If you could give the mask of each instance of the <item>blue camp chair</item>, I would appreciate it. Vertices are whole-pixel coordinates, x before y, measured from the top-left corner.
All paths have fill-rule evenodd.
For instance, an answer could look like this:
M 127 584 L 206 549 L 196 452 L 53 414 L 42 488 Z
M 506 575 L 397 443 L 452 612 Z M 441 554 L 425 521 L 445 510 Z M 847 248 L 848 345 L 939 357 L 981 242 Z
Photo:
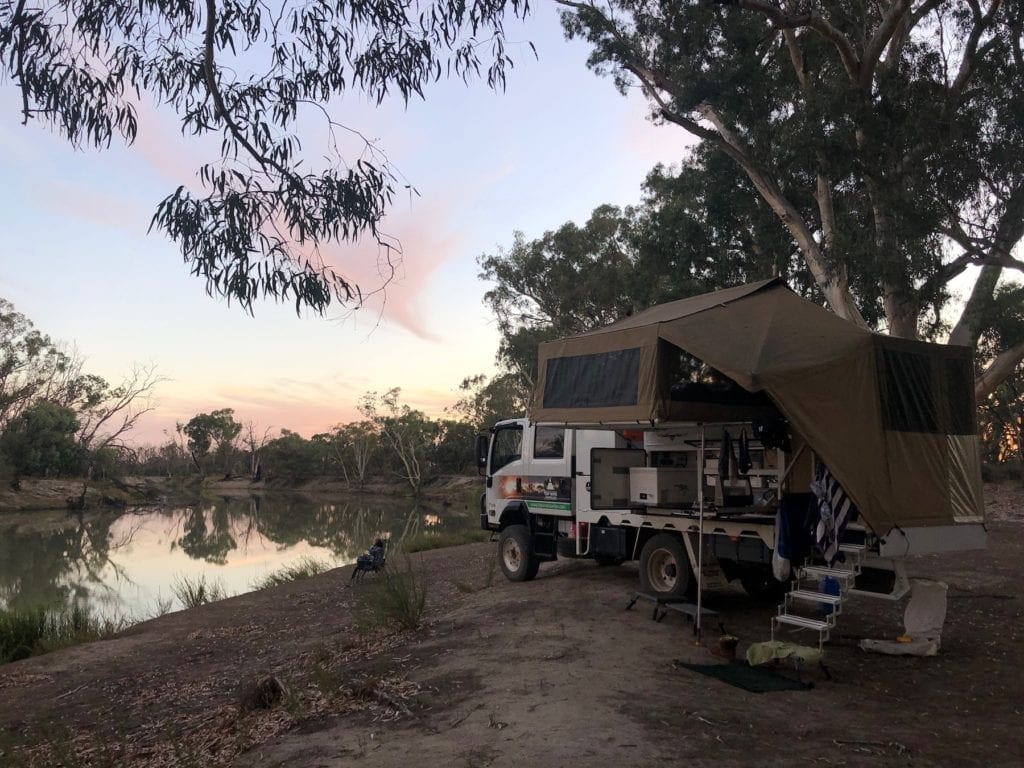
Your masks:
M 359 556 L 351 575 L 350 582 L 362 577 L 367 573 L 380 571 L 385 567 L 386 562 L 389 539 L 378 538 L 370 548 L 367 553 Z

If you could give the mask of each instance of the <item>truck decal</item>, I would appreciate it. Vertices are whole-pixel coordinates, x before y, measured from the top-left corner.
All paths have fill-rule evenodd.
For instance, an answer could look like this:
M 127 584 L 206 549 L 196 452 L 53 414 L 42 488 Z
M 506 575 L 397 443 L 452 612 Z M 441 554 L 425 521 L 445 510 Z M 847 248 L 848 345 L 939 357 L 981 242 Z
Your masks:
M 535 510 L 549 510 L 567 512 L 571 512 L 571 506 L 569 502 L 549 502 L 545 501 L 527 500 L 527 508 L 532 512 Z
M 570 500 L 570 479 L 566 477 L 539 475 L 524 476 L 514 475 L 495 476 L 496 499 L 512 499 L 533 500 L 553 502 L 564 502 L 563 506 L 567 506 Z

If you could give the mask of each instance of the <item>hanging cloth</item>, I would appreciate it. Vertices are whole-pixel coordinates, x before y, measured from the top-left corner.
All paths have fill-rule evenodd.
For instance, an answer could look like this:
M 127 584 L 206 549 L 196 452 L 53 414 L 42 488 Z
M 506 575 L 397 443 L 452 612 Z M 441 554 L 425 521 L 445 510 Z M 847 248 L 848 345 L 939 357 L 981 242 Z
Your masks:
M 750 458 L 747 432 L 745 428 L 742 431 L 739 439 L 737 467 L 740 474 L 745 475 L 748 473 L 752 465 Z
M 817 498 L 819 516 L 815 533 L 816 543 L 827 565 L 833 566 L 840 557 L 839 545 L 847 524 L 856 520 L 859 511 L 824 464 L 820 464 L 816 478 L 809 487 Z
M 730 462 L 732 451 L 732 441 L 728 431 L 723 428 L 721 444 L 721 448 L 719 452 L 718 475 L 721 480 L 727 479 L 730 475 Z

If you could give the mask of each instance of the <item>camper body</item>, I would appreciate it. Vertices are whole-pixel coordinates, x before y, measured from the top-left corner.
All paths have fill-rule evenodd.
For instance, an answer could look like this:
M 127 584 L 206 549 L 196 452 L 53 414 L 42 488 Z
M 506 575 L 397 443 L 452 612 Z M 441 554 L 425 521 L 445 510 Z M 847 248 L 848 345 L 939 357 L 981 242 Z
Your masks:
M 807 492 L 815 470 L 815 456 L 806 446 L 768 447 L 753 437 L 753 423 L 667 424 L 645 429 L 590 429 L 531 423 L 527 418 L 501 421 L 478 443 L 478 464 L 487 479 L 480 510 L 482 528 L 499 534 L 498 561 L 506 577 L 514 581 L 532 580 L 542 563 L 562 557 L 591 558 L 605 565 L 638 560 L 641 591 L 672 599 L 693 596 L 699 563 L 703 589 L 721 587 L 737 579 L 752 597 L 780 597 L 788 585 L 775 579 L 772 568 L 779 500 L 792 489 Z M 902 530 L 878 533 L 861 525 L 853 525 L 846 544 L 863 561 L 853 591 L 897 600 L 908 588 L 901 561 L 908 555 L 984 547 L 984 529 L 979 525 L 927 531 Z M 747 437 L 750 466 L 742 473 L 722 470 L 722 447 L 727 435 Z
M 487 478 L 481 506 L 481 527 L 499 533 L 499 561 L 504 574 L 511 580 L 530 580 L 541 563 L 563 557 L 590 557 L 605 565 L 639 559 L 642 590 L 678 598 L 693 594 L 696 562 L 701 561 L 703 586 L 710 588 L 738 578 L 750 593 L 761 596 L 781 590 L 770 573 L 775 536 L 774 502 L 780 477 L 786 473 L 784 452 L 764 449 L 756 440 L 749 443 L 756 467 L 747 474 L 753 491 L 749 506 L 713 511 L 719 479 L 716 460 L 718 441 L 706 440 L 702 451 L 700 426 L 690 425 L 645 432 L 604 429 L 581 429 L 531 424 L 526 418 L 499 422 L 480 449 L 479 462 Z M 701 498 L 705 496 L 704 547 L 700 548 Z M 737 436 L 751 425 L 737 424 L 719 426 L 734 429 Z
M 481 509 L 484 528 L 499 532 L 501 566 L 511 580 L 532 579 L 541 562 L 569 554 L 610 563 L 638 559 L 643 590 L 676 598 L 726 579 L 739 579 L 754 594 L 780 592 L 785 586 L 772 577 L 774 567 L 815 558 L 811 543 L 818 543 L 826 568 L 804 564 L 794 579 L 841 581 L 848 592 L 871 589 L 894 596 L 903 591 L 899 563 L 904 556 L 984 547 L 984 515 L 971 348 L 888 337 L 851 324 L 792 292 L 780 279 L 742 285 L 651 307 L 607 326 L 540 344 L 536 382 L 527 419 L 501 421 L 478 445 L 477 457 L 488 483 Z M 782 608 L 783 623 L 811 627 Z M 857 523 L 843 540 L 843 524 L 856 515 Z M 741 461 L 731 450 L 738 437 L 744 448 Z

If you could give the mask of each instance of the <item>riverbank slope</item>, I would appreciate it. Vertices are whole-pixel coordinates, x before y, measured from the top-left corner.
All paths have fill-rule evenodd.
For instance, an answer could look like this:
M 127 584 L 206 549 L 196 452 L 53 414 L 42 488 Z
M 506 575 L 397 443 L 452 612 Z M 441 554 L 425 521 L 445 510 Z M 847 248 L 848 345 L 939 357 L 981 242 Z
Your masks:
M 985 488 L 991 521 L 989 547 L 984 551 L 914 558 L 910 576 L 945 580 L 951 589 L 941 655 L 933 658 L 868 655 L 856 645 L 863 637 L 892 638 L 901 633 L 903 604 L 859 598 L 848 603 L 825 653 L 830 677 L 815 669 L 780 669 L 780 674 L 814 684 L 810 689 L 756 694 L 682 665 L 714 663 L 721 628 L 740 638 L 740 655 L 750 643 L 768 639 L 772 605 L 757 605 L 735 588 L 710 593 L 705 603 L 716 612 L 699 643 L 681 615 L 653 622 L 648 605 L 625 610 L 636 585 L 636 567 L 600 568 L 588 561 L 562 560 L 542 567 L 538 580 L 522 584 L 507 583 L 495 569 L 495 545 L 485 543 L 423 553 L 391 563 L 403 573 L 408 567 L 427 588 L 426 622 L 415 632 L 387 631 L 367 621 L 379 576 L 350 585 L 349 568 L 145 622 L 118 637 L 0 667 L 0 765 L 21 766 L 349 766 L 364 759 L 382 768 L 443 765 L 458 766 L 588 765 L 592 768 L 678 764 L 732 768 L 754 765 L 1005 766 L 1024 764 L 1020 692 L 1024 687 L 1024 610 L 1020 586 L 1024 556 L 1024 496 L 1019 487 Z M 268 709 L 246 707 L 246 687 L 272 674 L 288 689 L 282 702 Z

